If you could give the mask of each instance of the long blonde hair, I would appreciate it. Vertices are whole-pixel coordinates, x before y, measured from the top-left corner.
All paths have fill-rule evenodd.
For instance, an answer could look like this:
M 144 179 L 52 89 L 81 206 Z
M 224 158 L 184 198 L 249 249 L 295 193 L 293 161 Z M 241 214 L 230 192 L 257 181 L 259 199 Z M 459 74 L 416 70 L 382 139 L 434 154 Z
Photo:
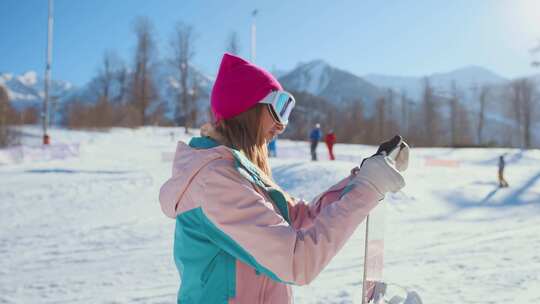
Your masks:
M 271 169 L 269 163 L 267 145 L 264 135 L 263 125 L 261 124 L 263 112 L 267 106 L 263 104 L 259 104 L 233 118 L 221 120 L 213 125 L 207 124 L 201 128 L 202 135 L 211 137 L 228 147 L 241 151 L 252 163 L 256 165 L 260 175 L 265 183 L 270 186 L 281 191 L 289 203 L 296 204 L 296 200 L 289 195 L 273 181 Z
M 266 175 L 270 182 L 272 177 L 268 156 L 267 144 L 264 135 L 264 130 L 261 123 L 263 113 L 266 109 L 264 104 L 258 104 L 250 109 L 232 118 L 220 120 L 215 126 L 215 130 L 219 133 L 222 144 L 240 151 Z

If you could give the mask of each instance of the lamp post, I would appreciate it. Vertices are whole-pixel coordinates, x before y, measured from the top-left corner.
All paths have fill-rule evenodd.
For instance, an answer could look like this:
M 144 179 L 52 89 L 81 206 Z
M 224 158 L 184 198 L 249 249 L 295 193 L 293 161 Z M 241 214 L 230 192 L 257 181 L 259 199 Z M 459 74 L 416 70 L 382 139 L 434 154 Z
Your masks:
M 53 20 L 53 0 L 48 0 L 48 23 L 47 42 L 46 65 L 45 73 L 44 90 L 44 101 L 42 117 L 43 125 L 43 144 L 47 145 L 51 142 L 47 131 L 49 123 L 49 115 L 48 110 L 49 94 L 51 73 L 52 51 Z
M 252 17 L 251 36 L 251 61 L 254 62 L 255 62 L 256 58 L 256 17 L 258 13 L 258 11 L 256 8 L 252 13 Z

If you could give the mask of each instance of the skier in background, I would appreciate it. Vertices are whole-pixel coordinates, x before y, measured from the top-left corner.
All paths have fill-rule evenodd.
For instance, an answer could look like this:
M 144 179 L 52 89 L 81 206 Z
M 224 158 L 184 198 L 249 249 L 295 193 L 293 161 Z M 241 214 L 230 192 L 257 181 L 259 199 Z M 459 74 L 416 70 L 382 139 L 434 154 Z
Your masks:
M 325 138 L 325 142 L 327 146 L 330 160 L 335 160 L 335 157 L 333 153 L 333 147 L 336 141 L 336 136 L 333 131 L 334 130 L 330 130 L 326 135 Z
M 317 151 L 316 151 L 318 144 L 321 139 L 322 135 L 319 122 L 315 126 L 315 128 L 311 130 L 310 137 L 310 141 L 311 145 L 310 145 L 312 161 L 317 161 Z
M 509 186 L 507 182 L 504 177 L 505 162 L 504 155 L 502 155 L 499 157 L 498 168 L 498 173 L 499 187 L 507 187 Z
M 277 137 L 274 137 L 268 144 L 268 153 L 269 157 L 277 157 Z

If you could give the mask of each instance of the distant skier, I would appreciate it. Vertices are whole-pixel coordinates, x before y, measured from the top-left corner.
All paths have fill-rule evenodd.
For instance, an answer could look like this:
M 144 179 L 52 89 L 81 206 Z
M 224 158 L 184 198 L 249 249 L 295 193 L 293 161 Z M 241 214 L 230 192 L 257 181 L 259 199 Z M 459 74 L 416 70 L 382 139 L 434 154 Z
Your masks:
M 159 197 L 162 211 L 176 223 L 174 234 L 173 256 L 182 280 L 176 303 L 261 303 L 272 304 L 293 303 L 293 285 L 306 285 L 313 281 L 336 255 L 373 208 L 390 192 L 397 192 L 405 186 L 404 178 L 398 169 L 405 168 L 408 161 L 408 151 L 401 138 L 390 142 L 337 183 L 309 203 L 294 199 L 274 182 L 265 147 L 269 140 L 284 131 L 295 102 L 294 97 L 282 89 L 278 81 L 268 72 L 236 56 L 224 54 L 211 95 L 211 108 L 214 114 L 214 122 L 205 129 L 201 137 L 193 137 L 189 143 L 178 142 L 171 176 L 161 187 Z M 316 186 L 308 190 L 320 191 Z
M 325 142 L 327 146 L 330 160 L 335 160 L 334 154 L 333 153 L 333 147 L 336 141 L 336 136 L 333 131 L 334 130 L 330 130 L 326 135 L 325 138 Z
M 310 137 L 310 145 L 311 155 L 312 161 L 317 161 L 317 148 L 318 144 L 321 139 L 322 135 L 319 122 L 315 126 L 315 128 L 311 130 Z
M 277 137 L 274 137 L 268 144 L 268 153 L 269 157 L 277 157 Z
M 505 162 L 504 155 L 501 155 L 499 158 L 498 167 L 498 171 L 499 187 L 507 187 L 509 186 L 507 182 L 504 177 Z

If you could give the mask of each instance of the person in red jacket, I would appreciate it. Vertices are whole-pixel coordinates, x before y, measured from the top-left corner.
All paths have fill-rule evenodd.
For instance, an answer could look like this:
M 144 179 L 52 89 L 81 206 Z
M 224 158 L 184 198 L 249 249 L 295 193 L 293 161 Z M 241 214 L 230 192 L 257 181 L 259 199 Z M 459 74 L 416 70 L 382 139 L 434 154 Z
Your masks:
M 333 147 L 336 141 L 336 137 L 333 131 L 334 130 L 330 130 L 325 137 L 325 142 L 327 146 L 329 152 L 329 156 L 330 160 L 335 160 L 335 157 L 333 153 Z

